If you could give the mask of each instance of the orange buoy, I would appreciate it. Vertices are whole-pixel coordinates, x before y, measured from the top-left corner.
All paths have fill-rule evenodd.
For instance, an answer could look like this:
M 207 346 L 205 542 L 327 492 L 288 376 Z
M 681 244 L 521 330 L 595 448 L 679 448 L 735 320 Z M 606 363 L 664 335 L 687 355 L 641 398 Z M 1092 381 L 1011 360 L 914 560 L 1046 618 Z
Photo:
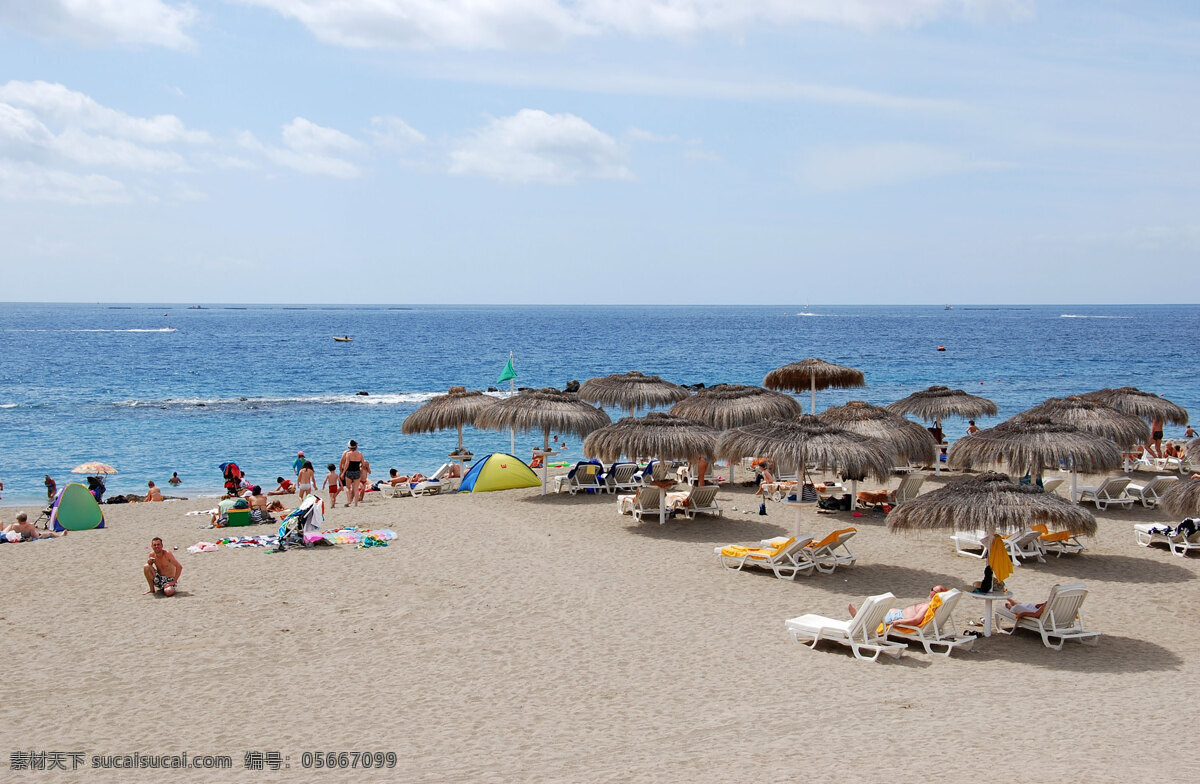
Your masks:
M 946 351 L 946 348 L 944 346 L 940 345 L 937 347 L 937 351 L 942 351 L 942 352 Z

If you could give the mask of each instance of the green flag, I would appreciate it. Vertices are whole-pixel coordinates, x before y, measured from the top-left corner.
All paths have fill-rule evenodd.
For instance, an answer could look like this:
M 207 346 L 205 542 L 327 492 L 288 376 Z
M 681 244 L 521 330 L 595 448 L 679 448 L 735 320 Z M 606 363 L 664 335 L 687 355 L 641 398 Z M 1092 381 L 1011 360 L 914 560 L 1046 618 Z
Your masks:
M 510 352 L 510 356 L 504 368 L 497 381 L 498 384 L 511 379 L 515 379 L 517 375 L 513 367 L 513 358 Z

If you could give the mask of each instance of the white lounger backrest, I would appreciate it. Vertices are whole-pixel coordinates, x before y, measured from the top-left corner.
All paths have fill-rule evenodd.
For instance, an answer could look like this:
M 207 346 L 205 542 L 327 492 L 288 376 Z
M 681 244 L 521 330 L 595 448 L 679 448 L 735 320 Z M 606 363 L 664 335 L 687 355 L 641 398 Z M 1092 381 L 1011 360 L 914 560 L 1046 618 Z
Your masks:
M 704 509 L 712 506 L 717 492 L 719 488 L 715 485 L 706 485 L 703 487 L 698 487 L 691 491 L 688 496 L 688 505 L 694 508 Z
M 897 488 L 894 495 L 897 504 L 910 500 L 916 497 L 925 478 L 923 474 L 917 473 L 910 473 L 905 476 Z
M 636 464 L 630 463 L 616 465 L 607 475 L 606 480 L 608 485 L 627 485 L 631 483 L 634 474 L 638 468 Z
M 1076 625 L 1076 620 L 1083 602 L 1088 592 L 1084 584 L 1080 583 L 1063 586 L 1058 586 L 1053 589 L 1041 617 L 1044 626 L 1051 629 L 1067 629 Z
M 1043 481 L 1043 490 L 1048 493 L 1054 493 L 1058 487 L 1064 483 L 1064 479 L 1059 477 L 1057 477 L 1048 479 Z
M 940 636 L 944 634 L 944 630 L 951 624 L 954 609 L 962 595 L 962 591 L 954 588 L 938 594 L 942 600 L 942 604 L 936 611 L 929 624 L 936 635 Z
M 658 511 L 662 502 L 662 489 L 652 485 L 647 485 L 638 489 L 635 499 L 635 506 L 641 511 Z
M 879 637 L 877 630 L 882 623 L 888 611 L 893 607 L 896 598 L 891 592 L 868 597 L 852 620 L 847 632 L 848 637 L 858 642 L 865 642 Z
M 1131 481 L 1129 477 L 1111 477 L 1106 479 L 1097 489 L 1096 494 L 1097 498 L 1114 499 L 1122 497 L 1125 493 L 1126 488 Z

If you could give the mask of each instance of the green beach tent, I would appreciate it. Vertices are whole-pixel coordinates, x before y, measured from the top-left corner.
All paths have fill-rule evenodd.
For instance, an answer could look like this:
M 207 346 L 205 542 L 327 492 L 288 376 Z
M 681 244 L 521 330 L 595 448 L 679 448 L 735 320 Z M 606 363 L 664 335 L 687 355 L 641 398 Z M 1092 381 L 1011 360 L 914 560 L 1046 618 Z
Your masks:
M 104 514 L 92 493 L 81 483 L 69 483 L 59 491 L 52 506 L 50 528 L 55 531 L 78 531 L 105 527 Z
M 458 492 L 483 492 L 541 486 L 541 481 L 530 467 L 520 459 L 505 453 L 492 453 L 476 463 L 463 479 Z

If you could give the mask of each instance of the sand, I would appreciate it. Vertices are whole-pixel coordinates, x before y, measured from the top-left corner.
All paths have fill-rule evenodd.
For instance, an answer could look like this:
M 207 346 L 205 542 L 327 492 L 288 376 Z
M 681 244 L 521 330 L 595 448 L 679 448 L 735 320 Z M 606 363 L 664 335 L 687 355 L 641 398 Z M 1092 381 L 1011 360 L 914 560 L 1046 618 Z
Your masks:
M 261 548 L 189 555 L 186 546 L 215 537 L 183 512 L 208 506 L 211 500 L 106 507 L 110 528 L 32 544 L 0 545 L 5 597 L 0 619 L 8 667 L 0 713 L 10 749 L 95 754 L 229 754 L 234 769 L 171 772 L 174 781 L 654 782 L 789 779 L 955 781 L 993 775 L 1016 781 L 1184 781 L 1200 774 L 1192 749 L 1199 691 L 1190 659 L 1199 634 L 1197 560 L 1134 544 L 1132 523 L 1165 519 L 1154 510 L 1105 511 L 1086 554 L 1020 567 L 1008 583 L 1021 599 L 1040 600 L 1054 582 L 1084 581 L 1091 591 L 1083 610 L 1087 625 L 1104 633 L 1098 646 L 1046 650 L 1035 635 L 996 636 L 945 659 L 913 648 L 900 660 L 866 663 L 828 642 L 813 650 L 791 643 L 782 622 L 809 611 L 845 618 L 846 604 L 885 590 L 916 601 L 936 582 L 963 587 L 980 576 L 983 562 L 955 555 L 947 534 L 893 536 L 880 517 L 805 513 L 804 528 L 817 536 L 852 522 L 857 566 L 782 582 L 768 573 L 726 571 L 713 559 L 713 547 L 792 532 L 794 513 L 772 503 L 762 518 L 749 489 L 731 486 L 718 494 L 726 518 L 640 523 L 617 514 L 613 496 L 539 495 L 537 490 L 413 499 L 370 499 L 356 510 L 336 508 L 330 522 L 393 528 L 400 537 L 385 549 L 337 548 L 269 554 Z M 155 534 L 174 547 L 185 569 L 176 598 L 145 597 L 141 568 Z M 303 752 L 395 752 L 398 764 L 390 771 L 305 771 Z M 279 772 L 243 770 L 246 751 L 279 752 L 290 767 Z M 159 780 L 163 771 L 88 771 L 88 781 Z M 13 774 L 12 780 L 81 780 L 76 773 Z M 981 602 L 964 597 L 956 614 L 960 623 L 981 612 Z M 928 478 L 924 492 L 946 480 Z

